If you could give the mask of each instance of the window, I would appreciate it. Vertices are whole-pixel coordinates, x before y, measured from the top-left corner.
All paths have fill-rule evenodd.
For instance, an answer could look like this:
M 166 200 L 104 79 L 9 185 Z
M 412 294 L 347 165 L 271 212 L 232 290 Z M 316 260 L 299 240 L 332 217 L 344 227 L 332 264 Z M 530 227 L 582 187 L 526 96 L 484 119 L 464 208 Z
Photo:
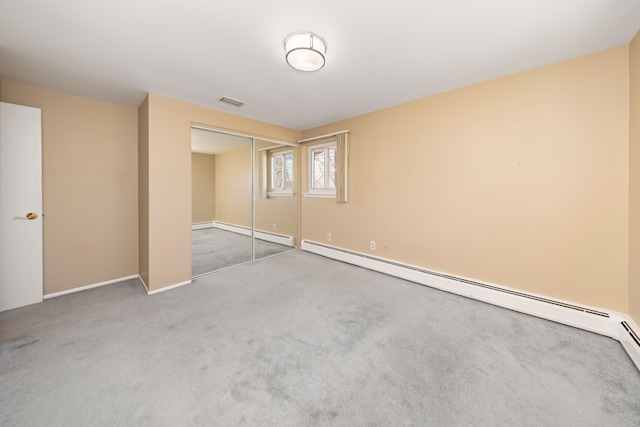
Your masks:
M 309 169 L 310 173 L 309 182 L 309 193 L 314 194 L 336 195 L 336 142 L 332 142 L 326 144 L 309 146 Z
M 293 188 L 293 151 L 280 151 L 278 152 L 273 152 L 269 154 L 269 168 L 270 172 L 269 179 L 269 191 L 272 193 L 292 194 Z

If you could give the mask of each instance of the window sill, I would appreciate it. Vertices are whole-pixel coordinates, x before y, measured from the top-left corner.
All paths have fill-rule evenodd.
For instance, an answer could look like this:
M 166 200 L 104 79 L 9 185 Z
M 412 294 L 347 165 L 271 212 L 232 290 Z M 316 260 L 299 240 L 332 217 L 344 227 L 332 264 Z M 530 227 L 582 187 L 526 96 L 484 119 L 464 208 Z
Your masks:
M 301 194 L 305 197 L 320 198 L 336 198 L 336 196 L 335 194 L 331 194 L 313 193 L 305 193 Z
M 295 193 L 291 192 L 267 192 L 267 196 L 270 197 L 291 197 L 295 196 Z

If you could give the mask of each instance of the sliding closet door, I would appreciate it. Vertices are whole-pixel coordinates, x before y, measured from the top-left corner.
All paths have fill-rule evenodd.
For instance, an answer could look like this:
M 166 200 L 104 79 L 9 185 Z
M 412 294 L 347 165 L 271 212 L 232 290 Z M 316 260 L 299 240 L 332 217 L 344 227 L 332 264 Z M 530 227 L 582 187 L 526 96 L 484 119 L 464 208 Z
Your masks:
M 252 260 L 252 139 L 213 131 L 193 128 L 192 134 L 192 276 L 197 276 Z
M 254 170 L 255 192 L 255 255 L 256 259 L 267 257 L 293 249 L 297 241 L 298 231 L 298 214 L 299 194 L 297 186 L 297 176 L 299 168 L 298 147 L 270 142 L 256 139 L 254 150 L 255 166 Z

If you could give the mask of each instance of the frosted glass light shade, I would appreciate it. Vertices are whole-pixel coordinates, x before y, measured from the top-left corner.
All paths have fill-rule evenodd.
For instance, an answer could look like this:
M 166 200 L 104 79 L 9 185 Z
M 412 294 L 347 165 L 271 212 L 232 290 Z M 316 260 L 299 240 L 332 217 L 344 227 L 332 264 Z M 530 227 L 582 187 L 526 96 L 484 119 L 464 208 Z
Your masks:
M 299 32 L 291 34 L 285 38 L 284 43 L 286 60 L 289 65 L 294 68 L 301 71 L 315 71 L 325 66 L 326 43 L 322 38 L 315 34 L 310 32 Z

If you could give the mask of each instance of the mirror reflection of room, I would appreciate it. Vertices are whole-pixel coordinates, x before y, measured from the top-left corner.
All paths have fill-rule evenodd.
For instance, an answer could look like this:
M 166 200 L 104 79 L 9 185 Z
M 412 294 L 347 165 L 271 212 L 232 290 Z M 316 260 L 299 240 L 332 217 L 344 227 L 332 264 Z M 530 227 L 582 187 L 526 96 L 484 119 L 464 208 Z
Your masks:
M 298 213 L 297 174 L 298 147 L 259 140 L 255 140 L 256 171 L 255 223 L 256 251 L 256 259 L 285 252 L 294 248 L 297 240 L 298 230 Z
M 228 134 L 200 128 L 192 128 L 192 276 L 196 277 L 225 268 L 285 252 L 294 249 L 298 231 L 298 197 L 295 191 L 295 178 L 298 147 L 257 140 L 255 144 L 253 171 L 251 158 L 252 138 Z M 252 180 L 255 193 L 255 217 L 252 212 Z M 252 230 L 255 237 L 255 250 L 251 242 Z M 255 218 L 255 230 L 253 230 L 253 218 Z
M 192 128 L 192 276 L 198 276 L 252 260 L 251 230 L 252 223 L 251 186 L 252 175 L 251 160 L 252 139 L 203 129 Z

